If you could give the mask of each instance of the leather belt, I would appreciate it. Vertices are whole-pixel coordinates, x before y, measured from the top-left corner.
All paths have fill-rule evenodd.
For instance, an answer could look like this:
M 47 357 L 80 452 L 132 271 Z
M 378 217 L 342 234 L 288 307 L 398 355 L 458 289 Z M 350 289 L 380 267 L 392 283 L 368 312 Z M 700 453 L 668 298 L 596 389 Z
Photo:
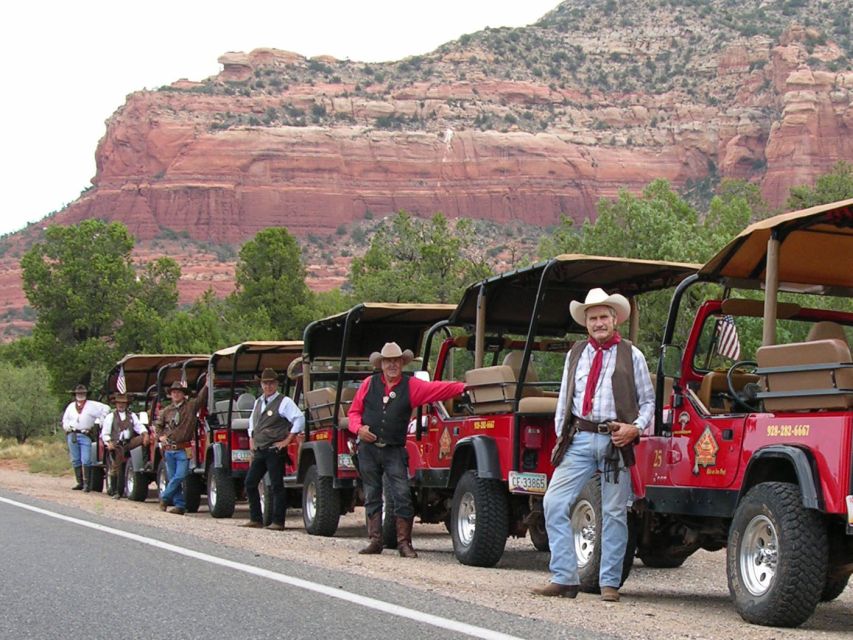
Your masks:
M 591 432 L 605 435 L 609 435 L 613 430 L 611 426 L 611 422 L 595 422 L 586 420 L 573 415 L 573 421 L 578 431 Z
M 192 440 L 179 443 L 166 443 L 165 448 L 169 450 L 177 450 L 189 448 L 192 444 Z

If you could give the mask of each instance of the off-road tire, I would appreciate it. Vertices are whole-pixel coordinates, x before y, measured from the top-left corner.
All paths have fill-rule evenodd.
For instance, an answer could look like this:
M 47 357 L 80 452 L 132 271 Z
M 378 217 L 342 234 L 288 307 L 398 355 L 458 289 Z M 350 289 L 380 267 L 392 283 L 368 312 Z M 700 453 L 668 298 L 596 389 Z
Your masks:
M 666 549 L 646 549 L 648 550 L 639 551 L 637 555 L 646 567 L 653 568 L 677 568 L 681 566 L 689 556 L 668 554 Z
M 210 468 L 208 474 L 207 499 L 210 515 L 215 518 L 229 518 L 233 516 L 235 508 L 237 494 L 233 479 L 231 478 L 229 470 L 221 468 Z
M 340 500 L 340 494 L 333 488 L 333 480 L 331 476 L 320 476 L 316 465 L 311 465 L 307 471 L 303 482 L 302 501 L 303 520 L 306 531 L 312 535 L 329 537 L 334 535 L 338 528 L 341 507 Z
M 157 468 L 156 480 L 158 499 L 163 493 L 168 482 L 168 470 L 164 459 L 162 459 Z
M 570 519 L 572 523 L 577 555 L 580 590 L 586 593 L 600 594 L 601 547 L 599 540 L 603 527 L 603 519 L 601 489 L 601 474 L 595 474 L 584 486 L 570 510 Z M 633 515 L 627 512 L 628 528 L 628 537 L 624 559 L 620 586 L 625 582 L 632 568 L 636 547 L 636 528 Z M 577 524 L 583 525 L 583 529 L 578 529 Z
M 204 492 L 204 479 L 201 475 L 197 474 L 190 470 L 183 483 L 183 491 L 185 502 L 187 512 L 192 513 L 198 512 L 201 502 L 201 497 Z
M 537 551 L 544 552 L 550 551 L 550 546 L 545 522 L 544 513 L 541 511 L 537 511 L 530 514 L 528 521 L 528 531 L 532 544 Z
M 839 597 L 844 591 L 848 584 L 850 578 L 850 574 L 841 578 L 828 578 L 824 586 L 820 599 L 821 602 L 829 602 Z
M 260 496 L 260 503 L 262 515 L 262 522 L 264 526 L 266 526 L 272 523 L 273 503 L 273 499 L 271 487 L 267 486 L 265 476 L 258 485 L 258 488 Z
M 768 626 L 793 627 L 800 625 L 812 615 L 825 588 L 828 560 L 828 545 L 826 531 L 818 512 L 806 509 L 798 486 L 780 482 L 765 482 L 752 487 L 737 508 L 729 533 L 727 549 L 727 568 L 729 591 L 736 609 L 743 619 L 751 623 Z
M 454 553 L 460 563 L 472 566 L 493 567 L 503 555 L 509 531 L 509 510 L 505 483 L 497 480 L 479 478 L 474 470 L 468 470 L 461 477 L 454 492 L 451 513 L 451 531 Z
M 129 460 L 125 465 L 125 472 L 123 477 L 124 491 L 125 497 L 133 501 L 144 502 L 148 497 L 149 475 L 143 471 L 134 471 L 132 465 Z
M 391 549 L 396 549 L 398 544 L 397 542 L 396 519 L 393 501 L 385 497 L 387 492 L 383 491 L 383 509 L 382 532 L 382 539 L 384 548 Z

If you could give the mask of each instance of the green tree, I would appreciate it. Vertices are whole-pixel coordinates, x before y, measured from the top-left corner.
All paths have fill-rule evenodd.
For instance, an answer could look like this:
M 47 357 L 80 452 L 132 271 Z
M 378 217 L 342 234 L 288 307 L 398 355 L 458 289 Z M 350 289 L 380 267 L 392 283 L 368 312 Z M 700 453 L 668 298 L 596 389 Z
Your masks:
M 134 243 L 125 225 L 97 220 L 86 220 L 77 225 L 65 227 L 56 225 L 47 228 L 43 242 L 37 243 L 21 259 L 24 292 L 37 315 L 33 336 L 35 351 L 47 365 L 53 390 L 60 393 L 79 382 L 91 384 L 94 372 L 103 373 L 116 355 L 108 343 L 118 325 L 135 286 L 135 276 L 129 257 Z
M 30 438 L 47 432 L 51 424 L 58 422 L 60 408 L 57 402 L 50 397 L 35 392 L 37 381 L 46 379 L 48 375 L 46 367 L 41 364 L 14 365 L 5 362 L 0 364 L 0 388 L 4 389 L 0 397 L 0 436 L 13 437 L 21 444 Z
M 853 198 L 853 164 L 839 160 L 828 174 L 824 174 L 817 179 L 814 187 L 803 186 L 793 187 L 790 191 L 790 195 L 787 202 L 788 210 L 798 210 L 820 205 Z
M 300 339 L 303 327 L 312 319 L 311 294 L 305 282 L 305 270 L 298 244 L 284 227 L 264 229 L 241 248 L 236 269 L 236 290 L 229 301 L 243 314 L 251 314 L 263 308 L 269 316 L 270 325 L 278 339 Z
M 472 223 L 468 220 L 458 220 L 454 229 L 440 212 L 428 220 L 414 218 L 402 210 L 393 220 L 391 226 L 381 228 L 374 236 L 364 257 L 353 259 L 350 277 L 355 299 L 363 301 L 404 302 L 456 302 L 467 285 L 479 279 L 491 275 L 491 270 L 472 250 L 476 245 Z
M 180 266 L 173 259 L 166 257 L 161 257 L 142 266 L 135 285 L 133 297 L 122 314 L 122 322 L 115 335 L 116 351 L 121 354 L 143 351 L 161 351 L 156 346 L 158 342 L 158 336 L 169 316 L 176 311 L 178 299 L 177 283 L 181 274 Z

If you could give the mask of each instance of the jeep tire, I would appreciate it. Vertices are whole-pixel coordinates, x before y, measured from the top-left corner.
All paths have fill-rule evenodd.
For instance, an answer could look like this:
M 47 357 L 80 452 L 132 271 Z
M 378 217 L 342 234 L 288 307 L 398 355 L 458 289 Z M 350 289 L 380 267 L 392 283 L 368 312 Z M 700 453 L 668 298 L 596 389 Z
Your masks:
M 603 527 L 603 520 L 601 486 L 601 474 L 595 474 L 584 486 L 570 510 L 570 516 L 577 559 L 580 585 L 580 590 L 586 593 L 600 593 L 601 546 L 599 540 Z M 621 578 L 621 585 L 625 582 L 632 568 L 636 547 L 636 528 L 633 517 L 625 508 L 628 522 L 628 534 Z
M 258 484 L 258 488 L 260 500 L 260 504 L 262 516 L 262 522 L 265 527 L 272 523 L 273 503 L 272 488 L 266 484 L 266 474 Z
M 396 519 L 393 501 L 387 497 L 387 491 L 383 490 L 383 509 L 382 532 L 382 539 L 384 548 L 393 549 L 397 549 L 397 542 Z
M 334 489 L 332 476 L 320 476 L 316 465 L 312 464 L 307 470 L 303 484 L 302 499 L 303 523 L 308 534 L 328 537 L 334 535 L 338 527 L 341 509 L 339 492 Z
M 210 515 L 215 518 L 228 518 L 232 517 L 235 509 L 236 499 L 236 491 L 233 480 L 228 469 L 218 468 L 209 468 L 208 475 L 207 499 Z
M 183 483 L 183 490 L 186 507 L 186 511 L 190 513 L 197 513 L 201 503 L 201 497 L 204 491 L 204 480 L 202 476 L 190 470 Z
M 825 584 L 820 598 L 821 602 L 829 602 L 836 599 L 843 593 L 849 581 L 850 575 L 848 575 L 838 578 L 828 578 Z
M 532 512 L 528 518 L 528 531 L 532 544 L 537 551 L 546 552 L 550 550 L 549 540 L 545 523 L 544 513 L 541 510 Z
M 793 627 L 800 625 L 812 615 L 825 589 L 828 560 L 828 545 L 826 531 L 819 512 L 804 508 L 799 486 L 780 482 L 765 482 L 751 488 L 737 508 L 730 528 L 727 549 L 727 568 L 729 591 L 736 609 L 743 619 L 751 623 L 768 626 Z
M 125 463 L 124 484 L 124 491 L 125 497 L 131 500 L 139 502 L 143 502 L 147 499 L 148 495 L 149 475 L 143 471 L 134 471 L 132 462 L 129 460 Z
M 509 511 L 505 483 L 497 480 L 479 478 L 474 470 L 468 470 L 461 477 L 454 492 L 451 514 L 451 530 L 454 552 L 460 563 L 473 566 L 492 567 L 499 561 L 504 551 L 509 531 Z

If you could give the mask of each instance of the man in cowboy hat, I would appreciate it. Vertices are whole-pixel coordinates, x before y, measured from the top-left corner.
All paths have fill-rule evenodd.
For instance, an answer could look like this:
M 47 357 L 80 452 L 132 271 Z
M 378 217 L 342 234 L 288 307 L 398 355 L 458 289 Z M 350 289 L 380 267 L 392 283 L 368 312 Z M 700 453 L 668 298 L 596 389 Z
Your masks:
M 603 472 L 601 485 L 603 525 L 598 537 L 601 553 L 599 582 L 602 600 L 615 602 L 619 600 L 623 563 L 628 535 L 626 507 L 630 498 L 630 475 L 625 473 L 621 448 L 632 446 L 654 415 L 654 395 L 646 361 L 642 353 L 616 332 L 616 327 L 630 317 L 630 305 L 626 297 L 596 288 L 589 291 L 583 304 L 571 301 L 570 312 L 575 322 L 587 329 L 590 339 L 575 344 L 567 355 L 555 417 L 555 425 L 560 444 L 555 451 L 555 470 L 544 499 L 545 520 L 551 551 L 550 569 L 553 577 L 546 587 L 533 590 L 538 595 L 575 598 L 579 589 L 579 575 L 569 511 L 585 484 L 598 471 Z
M 252 454 L 252 462 L 245 479 L 245 486 L 250 508 L 250 520 L 241 526 L 253 528 L 263 527 L 263 521 L 258 487 L 265 473 L 269 474 L 273 499 L 271 519 L 267 529 L 280 531 L 284 529 L 286 507 L 285 492 L 283 481 L 286 450 L 294 438 L 304 430 L 305 420 L 303 413 L 291 399 L 278 391 L 279 382 L 277 373 L 272 368 L 265 368 L 260 377 L 262 394 L 255 402 L 249 421 L 248 432 Z
M 169 392 L 172 403 L 163 409 L 154 423 L 156 437 L 165 452 L 164 457 L 166 464 L 169 481 L 160 496 L 160 508 L 165 511 L 171 501 L 174 505 L 168 512 L 183 516 L 186 510 L 182 484 L 189 470 L 189 454 L 197 424 L 198 409 L 206 403 L 208 390 L 206 384 L 195 399 L 187 399 L 188 391 L 184 383 L 176 380 L 170 385 Z
M 107 492 L 116 500 L 120 499 L 124 485 L 119 476 L 119 472 L 128 452 L 138 446 L 148 446 L 148 433 L 135 414 L 128 410 L 129 399 L 126 394 L 120 393 L 115 395 L 114 400 L 115 409 L 108 414 L 104 420 L 102 427 L 101 438 L 108 451 L 110 459 L 110 486 Z
M 88 400 L 88 391 L 86 385 L 78 384 L 73 391 L 75 400 L 68 404 L 63 414 L 62 425 L 66 435 L 69 453 L 77 484 L 71 489 L 89 492 L 91 482 L 90 473 L 92 433 L 96 421 L 101 419 L 109 410 L 108 406 L 99 402 Z
M 371 365 L 382 370 L 365 380 L 358 389 L 348 413 L 348 429 L 359 436 L 359 472 L 363 483 L 368 524 L 369 544 L 358 553 L 377 554 L 383 550 L 381 529 L 382 507 L 383 473 L 386 475 L 395 510 L 398 549 L 401 556 L 409 558 L 418 557 L 411 544 L 414 510 L 410 492 L 405 445 L 408 424 L 413 409 L 421 405 L 454 397 L 466 391 L 464 383 L 439 381 L 427 382 L 403 373 L 403 367 L 414 359 L 411 349 L 403 351 L 396 342 L 385 343 L 380 352 L 374 352 L 370 357 Z

